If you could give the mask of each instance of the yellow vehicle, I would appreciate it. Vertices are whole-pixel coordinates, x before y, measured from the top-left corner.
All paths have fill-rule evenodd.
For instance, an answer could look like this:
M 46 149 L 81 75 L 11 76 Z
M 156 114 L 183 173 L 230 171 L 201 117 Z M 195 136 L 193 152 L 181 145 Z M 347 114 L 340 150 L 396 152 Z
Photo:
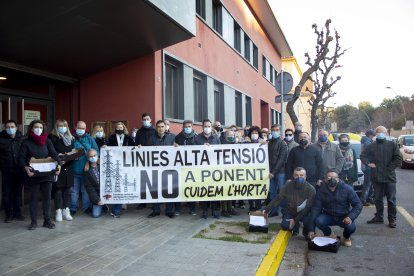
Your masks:
M 355 141 L 356 141 L 360 142 L 362 137 L 360 135 L 353 133 L 346 133 L 344 134 L 348 134 L 350 138 L 350 140 Z M 337 141 L 339 136 L 344 133 L 332 133 L 328 136 L 328 140 L 332 142 L 333 141 Z

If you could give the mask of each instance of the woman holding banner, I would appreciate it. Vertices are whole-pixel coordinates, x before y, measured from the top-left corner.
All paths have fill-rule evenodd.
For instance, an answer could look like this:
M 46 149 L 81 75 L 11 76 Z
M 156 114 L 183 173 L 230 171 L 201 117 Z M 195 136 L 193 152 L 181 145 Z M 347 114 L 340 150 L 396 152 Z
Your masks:
M 103 209 L 104 205 L 100 198 L 100 171 L 99 158 L 96 150 L 90 149 L 87 154 L 88 161 L 85 166 L 83 177 L 85 188 L 88 194 L 90 200 L 92 204 L 92 217 L 96 218 L 101 216 Z M 114 217 L 120 218 L 121 205 L 117 203 L 117 207 L 113 209 Z

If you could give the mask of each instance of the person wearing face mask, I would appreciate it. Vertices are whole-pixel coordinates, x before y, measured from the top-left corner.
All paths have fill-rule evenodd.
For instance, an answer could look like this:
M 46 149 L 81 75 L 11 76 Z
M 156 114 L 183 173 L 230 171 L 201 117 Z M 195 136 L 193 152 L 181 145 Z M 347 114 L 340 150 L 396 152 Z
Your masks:
M 203 128 L 203 132 L 197 135 L 195 139 L 195 145 L 204 145 L 208 146 L 210 145 L 221 144 L 220 139 L 216 136 L 212 134 L 212 124 L 210 120 L 209 119 L 205 119 L 202 123 Z M 212 211 L 212 215 L 216 218 L 220 218 L 220 202 L 216 201 L 214 201 L 208 202 L 204 201 L 200 203 L 200 205 L 203 210 L 202 217 L 207 220 L 208 214 L 208 205 L 210 205 Z
M 371 168 L 367 166 L 363 163 L 361 161 L 361 168 L 364 174 L 364 182 L 360 198 L 364 206 L 369 206 L 374 203 L 374 188 L 371 181 Z M 366 131 L 365 135 L 361 139 L 361 152 L 363 152 L 367 146 L 368 145 L 372 143 L 376 133 L 375 132 L 375 131 L 371 129 Z
M 315 187 L 316 183 L 320 180 L 324 178 L 323 173 L 323 162 L 322 157 L 319 151 L 315 148 L 310 146 L 310 135 L 306 132 L 302 132 L 299 136 L 300 139 L 298 147 L 295 147 L 290 151 L 286 165 L 286 175 L 291 176 L 293 175 L 294 168 L 299 167 L 304 167 L 307 173 L 307 181 Z
M 291 231 L 295 234 L 299 234 L 300 222 L 303 222 L 303 230 L 302 234 L 307 238 L 312 226 L 312 218 L 310 214 L 313 205 L 315 194 L 315 189 L 311 184 L 306 181 L 306 170 L 301 167 L 294 168 L 293 179 L 287 181 L 286 185 L 283 186 L 280 192 L 275 199 L 272 200 L 266 207 L 264 211 L 265 213 L 269 213 L 274 208 L 282 204 L 283 202 L 282 213 L 283 214 L 281 224 L 282 230 Z
M 347 184 L 352 186 L 354 182 L 358 180 L 358 166 L 357 161 L 356 154 L 355 150 L 351 147 L 349 136 L 348 134 L 341 134 L 339 137 L 339 145 L 341 152 L 344 157 L 344 164 L 342 170 L 339 175 L 340 179 L 342 180 Z
M 283 186 L 285 182 L 285 167 L 287 159 L 287 146 L 280 136 L 280 125 L 276 124 L 271 126 L 271 132 L 272 138 L 268 144 L 269 166 L 269 177 L 270 181 L 269 194 L 269 199 L 272 200 L 276 198 L 278 191 L 280 191 Z M 275 207 L 269 214 L 270 217 L 278 215 L 278 207 Z
M 315 225 L 322 231 L 324 235 L 332 238 L 336 238 L 336 235 L 331 230 L 330 226 L 337 226 L 344 228 L 342 240 L 342 244 L 348 247 L 352 245 L 351 240 L 351 236 L 356 230 L 356 226 L 355 221 L 361 212 L 362 210 L 362 204 L 356 193 L 351 186 L 347 185 L 339 178 L 337 173 L 333 170 L 327 172 L 323 183 L 317 191 L 313 208 L 312 209 L 312 216 L 314 224 L 312 226 L 312 232 L 315 232 Z
M 301 132 L 302 133 L 303 128 L 301 123 L 300 122 L 296 122 L 295 125 L 294 140 L 297 143 L 299 143 L 300 140 L 299 136 Z
M 136 135 L 138 131 L 138 130 L 137 128 L 133 128 L 131 132 L 131 136 L 130 134 L 132 140 L 135 146 L 136 139 Z
M 294 133 L 292 129 L 286 129 L 285 132 L 285 136 L 284 140 L 288 147 L 288 156 L 292 148 L 299 146 L 299 145 L 294 139 Z
M 69 161 L 68 163 L 64 163 L 62 167 L 61 172 L 57 181 L 53 185 L 53 192 L 56 212 L 55 217 L 55 222 L 60 222 L 63 220 L 71 221 L 72 217 L 70 213 L 71 193 L 71 189 L 73 185 L 74 181 L 73 161 Z M 55 126 L 50 135 L 49 133 L 49 138 L 52 143 L 58 154 L 63 155 L 70 152 L 74 149 L 74 139 L 69 129 L 67 121 L 62 119 L 58 119 L 55 124 Z
M 23 221 L 25 219 L 21 212 L 21 205 L 22 191 L 24 180 L 24 175 L 22 172 L 18 162 L 20 149 L 23 139 L 22 133 L 17 128 L 17 123 L 13 120 L 9 120 L 5 122 L 5 130 L 0 132 L 0 167 L 2 178 L 2 202 L 4 207 L 5 217 L 4 223 L 9 223 L 15 220 Z
M 128 134 L 129 134 L 127 128 L 123 122 L 117 122 L 115 126 L 115 133 L 114 133 L 109 137 L 107 145 L 110 146 L 134 146 L 134 144 L 131 138 Z
M 92 136 L 94 138 L 99 150 L 101 149 L 101 147 L 107 144 L 107 141 L 105 136 L 104 127 L 103 129 L 102 125 L 95 125 Z
M 148 146 L 155 146 L 159 147 L 166 146 L 171 146 L 175 145 L 175 136 L 165 131 L 165 124 L 163 120 L 158 120 L 156 123 L 156 131 L 155 135 L 150 138 Z M 148 216 L 148 218 L 152 218 L 156 216 L 159 216 L 161 212 L 160 207 L 160 203 L 153 203 L 152 206 L 152 211 Z M 173 207 L 174 207 L 173 203 L 166 203 L 165 214 L 167 216 L 170 218 L 174 218 L 175 215 L 173 211 Z
M 82 175 L 83 175 L 85 165 L 87 162 L 87 153 L 90 149 L 99 150 L 94 138 L 89 135 L 86 130 L 86 124 L 82 121 L 78 121 L 76 127 L 75 134 L 73 135 L 75 139 L 74 144 L 74 148 L 78 149 L 82 148 L 84 150 L 85 154 L 78 159 L 74 161 L 74 184 L 71 190 L 71 204 L 70 209 L 72 217 L 77 211 L 79 199 L 79 194 L 82 193 L 82 211 L 89 214 L 92 210 L 88 195 L 84 186 Z
M 103 209 L 105 206 L 101 200 L 100 195 L 100 168 L 98 155 L 96 150 L 90 149 L 87 154 L 88 161 L 85 165 L 83 177 L 84 181 L 85 188 L 92 204 L 92 210 L 91 215 L 93 218 L 97 218 L 101 216 Z M 121 204 L 115 204 L 112 211 L 115 218 L 119 218 L 121 213 Z
M 28 127 L 27 138 L 22 143 L 19 155 L 19 166 L 22 167 L 29 177 L 28 184 L 30 188 L 30 211 L 31 223 L 28 228 L 30 230 L 35 230 L 37 227 L 37 215 L 38 195 L 40 191 L 42 195 L 43 214 L 44 220 L 43 227 L 54 229 L 55 225 L 52 221 L 50 216 L 51 210 L 51 201 L 52 183 L 55 177 L 51 175 L 45 176 L 35 176 L 30 166 L 30 161 L 32 158 L 39 159 L 44 159 L 50 157 L 54 159 L 58 164 L 56 173 L 57 177 L 60 173 L 62 163 L 52 143 L 48 138 L 46 131 L 46 127 L 44 122 L 40 120 L 33 120 Z
M 135 145 L 138 146 L 148 146 L 150 141 L 151 137 L 155 135 L 155 131 L 156 132 L 154 127 L 151 123 L 151 118 L 150 114 L 146 113 L 142 113 L 142 126 L 138 131 L 136 135 L 135 141 Z
M 270 136 L 269 131 L 267 128 L 262 128 L 261 131 L 261 136 L 263 140 L 268 141 L 269 139 L 269 134 Z
M 241 215 L 236 211 L 234 210 L 233 205 L 231 200 L 227 200 L 225 201 L 221 201 L 221 215 L 228 218 L 232 216 L 232 215 L 236 216 Z M 225 133 L 225 144 L 235 144 L 236 142 L 236 136 L 234 131 L 232 130 L 227 130 Z
M 219 138 L 221 143 L 225 142 L 225 136 L 224 138 L 225 132 L 220 122 L 219 121 L 215 121 L 213 125 L 212 133 Z
M 318 142 L 311 145 L 311 147 L 318 149 L 322 157 L 323 163 L 323 175 L 329 170 L 335 170 L 338 176 L 342 170 L 344 163 L 344 158 L 338 145 L 333 143 L 328 140 L 329 133 L 327 130 L 321 129 L 318 134 Z M 317 182 L 317 186 L 323 181 L 321 180 Z
M 193 128 L 193 122 L 190 120 L 185 120 L 184 122 L 183 120 L 182 131 L 176 136 L 175 137 L 175 143 L 180 146 L 190 146 L 195 144 L 195 138 L 197 134 L 196 133 Z M 197 215 L 195 202 L 189 202 L 188 205 L 190 209 L 190 214 L 194 216 Z M 175 213 L 176 216 L 181 215 L 181 204 L 179 201 L 178 203 L 174 203 Z
M 395 169 L 401 165 L 402 159 L 397 144 L 386 139 L 387 129 L 383 126 L 378 126 L 375 130 L 376 134 L 376 138 L 374 142 L 366 146 L 360 157 L 362 163 L 371 168 L 371 177 L 372 185 L 374 185 L 375 197 L 376 215 L 370 220 L 366 222 L 369 224 L 383 224 L 384 207 L 383 198 L 385 194 L 387 199 L 389 228 L 396 228 L 396 176 Z

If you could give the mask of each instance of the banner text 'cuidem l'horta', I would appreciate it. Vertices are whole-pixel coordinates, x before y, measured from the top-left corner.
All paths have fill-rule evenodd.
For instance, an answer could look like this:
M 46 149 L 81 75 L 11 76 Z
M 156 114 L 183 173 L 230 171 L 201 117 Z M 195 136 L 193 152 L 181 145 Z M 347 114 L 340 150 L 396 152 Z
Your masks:
M 205 201 L 247 199 L 263 199 L 267 197 L 269 183 L 268 150 L 267 145 L 253 144 L 237 144 L 233 145 L 221 145 L 145 147 L 106 147 L 101 149 L 100 156 L 100 178 L 101 198 L 104 203 L 112 204 L 119 203 L 143 203 Z

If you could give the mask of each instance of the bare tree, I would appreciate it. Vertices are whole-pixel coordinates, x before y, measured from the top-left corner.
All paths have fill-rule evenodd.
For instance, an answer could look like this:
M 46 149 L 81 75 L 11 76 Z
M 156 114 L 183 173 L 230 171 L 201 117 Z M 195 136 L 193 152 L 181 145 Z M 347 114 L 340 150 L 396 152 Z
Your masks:
M 329 18 L 325 23 L 325 27 L 319 30 L 316 24 L 313 24 L 312 27 L 317 37 L 316 42 L 316 57 L 312 60 L 308 52 L 304 54 L 307 59 L 306 63 L 309 67 L 303 74 L 299 83 L 295 88 L 294 97 L 287 105 L 287 111 L 293 123 L 299 122 L 294 110 L 294 104 L 300 96 L 301 90 L 307 80 L 311 80 L 314 85 L 314 91 L 306 90 L 313 94 L 310 103 L 312 105 L 311 114 L 312 140 L 315 140 L 318 127 L 318 119 L 317 112 L 319 109 L 321 114 L 324 114 L 324 108 L 327 100 L 336 94 L 332 90 L 332 86 L 341 79 L 339 76 L 334 78 L 329 76 L 333 69 L 337 67 L 338 59 L 347 51 L 341 49 L 339 42 L 340 37 L 336 29 L 335 31 L 334 38 L 331 34 L 330 27 L 331 21 Z M 331 42 L 335 41 L 335 47 L 332 55 L 329 55 Z

